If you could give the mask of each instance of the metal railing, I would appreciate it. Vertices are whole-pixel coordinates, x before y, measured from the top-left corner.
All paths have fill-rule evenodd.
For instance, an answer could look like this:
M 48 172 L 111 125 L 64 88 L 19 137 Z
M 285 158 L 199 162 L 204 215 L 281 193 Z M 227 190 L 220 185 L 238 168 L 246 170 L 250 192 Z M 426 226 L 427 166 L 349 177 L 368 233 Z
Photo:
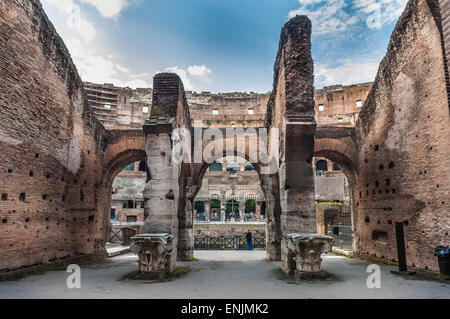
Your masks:
M 246 238 L 237 236 L 233 237 L 213 237 L 205 236 L 207 237 L 195 238 L 194 241 L 194 249 L 201 250 L 247 250 L 246 242 Z M 253 238 L 252 245 L 253 243 L 253 249 L 266 249 L 266 245 L 265 238 Z

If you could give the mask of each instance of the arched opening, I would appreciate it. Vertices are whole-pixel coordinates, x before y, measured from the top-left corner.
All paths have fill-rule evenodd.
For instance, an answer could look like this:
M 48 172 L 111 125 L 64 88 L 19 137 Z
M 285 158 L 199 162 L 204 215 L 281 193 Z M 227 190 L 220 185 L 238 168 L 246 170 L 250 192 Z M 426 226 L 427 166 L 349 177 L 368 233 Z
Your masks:
M 353 190 L 357 177 L 357 173 L 354 165 L 349 158 L 345 155 L 335 151 L 326 150 L 322 150 L 315 153 L 315 194 L 316 206 L 317 228 L 318 233 L 329 235 L 335 237 L 334 248 L 341 249 L 347 251 L 351 251 L 355 250 L 356 214 L 355 210 L 356 206 L 354 201 Z M 324 170 L 326 167 L 332 167 L 332 170 Z
M 328 171 L 328 164 L 326 160 L 319 160 L 317 161 L 316 162 L 315 168 L 316 172 L 316 175 L 321 176 L 319 175 L 323 175 L 325 174 L 323 173 Z
M 122 228 L 127 227 L 134 228 L 137 233 L 143 224 L 144 218 L 144 203 L 143 192 L 147 179 L 147 173 L 143 171 L 145 165 L 146 172 L 146 152 L 142 149 L 128 149 L 109 157 L 103 172 L 103 181 L 102 185 L 106 195 L 105 205 L 104 236 L 104 240 L 107 246 L 112 245 L 116 245 L 123 240 L 123 235 Z
M 142 160 L 144 161 L 140 161 L 139 164 L 139 172 L 147 172 L 147 169 L 146 160 Z
M 226 170 L 231 174 L 235 174 L 240 171 L 240 165 L 235 161 L 231 161 L 227 163 Z
M 218 199 L 212 199 L 210 202 L 210 221 L 220 221 L 220 217 L 221 201 Z
M 226 221 L 233 221 L 240 220 L 241 216 L 240 215 L 240 204 L 238 201 L 234 200 L 230 200 L 227 202 L 226 209 L 226 213 L 225 217 Z
M 253 165 L 249 162 L 247 162 L 244 166 L 244 171 L 255 171 L 255 169 Z
M 250 199 L 245 202 L 245 216 L 246 220 L 250 220 L 248 221 L 254 220 L 256 213 L 256 202 L 254 199 Z
M 215 162 L 213 163 L 209 166 L 209 171 L 212 172 L 217 171 L 219 172 L 223 170 L 222 165 L 221 163 Z
M 196 201 L 194 204 L 194 218 L 198 221 L 206 221 L 205 207 L 205 203 L 201 201 Z
M 217 249 L 246 249 L 245 238 L 250 226 L 258 244 L 253 247 L 257 250 L 265 251 L 266 221 L 256 214 L 266 201 L 266 196 L 261 186 L 261 181 L 258 164 L 251 164 L 248 157 L 238 154 L 232 155 L 224 153 L 224 154 L 216 154 L 212 160 L 208 161 L 211 165 L 205 163 L 199 174 L 199 180 L 198 191 L 195 195 L 195 200 L 205 203 L 206 222 L 198 222 L 194 217 L 194 250 Z M 223 163 L 225 170 L 220 172 L 210 168 L 219 166 L 214 163 Z

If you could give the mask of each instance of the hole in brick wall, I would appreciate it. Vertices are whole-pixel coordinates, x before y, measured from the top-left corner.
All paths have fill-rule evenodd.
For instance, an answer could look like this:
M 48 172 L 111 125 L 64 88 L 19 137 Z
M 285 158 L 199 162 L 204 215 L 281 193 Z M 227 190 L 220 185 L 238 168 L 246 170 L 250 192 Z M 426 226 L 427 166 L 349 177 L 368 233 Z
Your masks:
M 373 190 L 373 195 L 376 195 L 376 190 Z
M 377 224 L 380 225 L 381 223 L 380 219 L 379 221 L 378 219 Z
M 48 200 L 48 195 L 43 195 L 42 198 L 44 200 Z
M 385 182 L 386 180 L 386 185 L 390 185 L 390 179 L 386 179 Z
M 35 156 L 35 158 L 39 158 L 40 156 L 40 154 L 36 153 Z
M 387 232 L 383 231 L 375 230 L 372 232 L 372 238 L 373 240 L 377 240 L 388 239 L 388 235 Z
M 376 181 L 375 184 L 377 188 L 379 185 L 379 181 Z
M 379 145 L 376 145 L 374 149 L 376 151 L 380 150 L 379 149 Z
M 65 202 L 66 198 L 64 194 L 61 199 L 62 202 Z
M 366 215 L 365 222 L 366 223 L 370 223 L 370 218 L 367 216 Z
M 30 177 L 33 177 L 34 176 L 34 172 L 32 171 L 30 171 L 29 174 Z
M 49 179 L 51 178 L 51 174 L 49 172 L 47 175 L 46 173 L 46 178 Z
M 80 189 L 80 201 L 84 202 L 82 201 L 84 201 L 84 193 L 82 189 Z
M 13 170 L 12 169 L 8 169 L 8 173 L 11 173 L 9 174 L 13 173 Z
M 88 218 L 88 222 L 90 223 L 94 222 L 94 215 L 90 215 Z
M 3 201 L 7 201 L 8 199 L 8 195 L 9 194 L 6 193 L 2 194 L 1 199 Z
M 30 221 L 30 218 L 26 218 L 25 221 L 27 223 L 31 222 Z
M 389 190 L 387 188 L 385 192 L 386 192 L 387 195 L 389 192 Z
M 392 189 L 392 193 L 396 194 L 394 193 L 396 193 L 396 189 Z
M 368 163 L 368 159 L 363 160 L 366 162 L 364 163 Z
M 391 225 L 392 224 L 392 220 L 388 220 L 388 224 Z
M 7 219 L 2 219 L 2 224 L 5 224 L 9 221 Z
M 49 220 L 48 216 L 46 219 L 45 217 L 45 221 L 48 222 Z
M 380 170 L 383 170 L 384 169 L 384 165 L 382 163 L 379 167 Z
M 394 161 L 393 163 L 392 160 L 389 164 L 389 168 L 392 169 L 395 167 Z
M 441 186 L 439 184 L 435 187 L 439 188 Z
M 26 193 L 20 193 L 19 198 L 20 201 L 24 202 L 26 199 Z
M 382 190 L 379 190 L 378 193 L 381 194 L 383 193 Z
M 404 220 L 404 225 L 407 226 L 409 225 L 409 221 L 407 219 L 405 222 Z

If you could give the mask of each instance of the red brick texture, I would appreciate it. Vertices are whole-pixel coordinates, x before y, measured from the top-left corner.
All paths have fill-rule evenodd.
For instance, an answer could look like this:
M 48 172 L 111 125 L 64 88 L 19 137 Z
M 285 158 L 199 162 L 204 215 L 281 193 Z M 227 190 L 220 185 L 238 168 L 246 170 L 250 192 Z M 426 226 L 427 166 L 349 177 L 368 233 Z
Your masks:
M 449 201 L 450 183 L 449 106 L 447 100 L 446 83 L 440 32 L 426 0 L 412 0 L 399 20 L 392 35 L 386 56 L 382 62 L 372 90 L 365 105 L 356 128 L 356 140 L 358 144 L 359 179 L 354 194 L 357 207 L 357 239 L 359 247 L 358 253 L 362 256 L 382 258 L 397 261 L 395 222 L 404 222 L 408 265 L 437 270 L 437 259 L 433 255 L 434 247 L 441 244 L 449 244 L 450 218 L 450 206 Z

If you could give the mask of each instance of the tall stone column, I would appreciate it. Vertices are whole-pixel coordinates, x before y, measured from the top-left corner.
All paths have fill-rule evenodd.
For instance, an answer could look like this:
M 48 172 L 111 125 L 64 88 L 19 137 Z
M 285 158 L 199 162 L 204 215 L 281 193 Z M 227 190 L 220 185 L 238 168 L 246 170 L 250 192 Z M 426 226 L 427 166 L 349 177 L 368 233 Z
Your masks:
M 209 199 L 208 201 L 205 201 L 204 204 L 205 213 L 206 217 L 206 221 L 209 222 L 211 219 L 210 202 Z
M 177 203 L 174 196 L 174 187 L 172 178 L 173 170 L 171 162 L 171 139 L 168 133 L 163 134 L 147 134 L 147 163 L 151 163 L 148 168 L 151 179 L 146 185 L 144 192 L 145 206 L 144 210 L 146 218 L 144 223 L 143 234 L 148 234 L 167 233 L 173 236 L 173 248 L 170 255 L 167 257 L 169 262 L 167 266 L 167 272 L 175 271 L 176 265 L 178 234 Z
M 281 211 L 281 254 L 284 270 L 287 271 L 292 263 L 291 257 L 287 246 L 289 233 L 316 233 L 315 203 L 314 199 L 315 189 L 312 162 L 314 151 L 314 139 L 316 124 L 314 117 L 314 110 L 313 63 L 311 55 L 311 21 L 305 16 L 296 16 L 286 23 L 281 33 L 279 49 L 275 65 L 274 88 L 268 104 L 268 124 L 273 128 L 278 128 L 280 132 L 280 143 L 279 192 Z
M 144 193 L 145 207 L 144 211 L 146 218 L 144 222 L 143 235 L 154 238 L 162 234 L 168 234 L 172 247 L 163 255 L 166 261 L 165 272 L 173 272 L 176 267 L 177 255 L 188 256 L 183 258 L 189 258 L 193 252 L 193 211 L 192 202 L 186 198 L 186 183 L 190 164 L 183 163 L 181 156 L 186 138 L 181 130 L 174 129 L 183 128 L 189 131 L 191 127 L 189 111 L 182 82 L 178 75 L 171 73 L 161 73 L 154 76 L 153 91 L 153 104 L 150 118 L 145 123 L 143 129 L 147 140 L 146 149 L 148 168 L 148 178 Z M 156 250 L 152 254 L 152 256 L 160 250 Z

